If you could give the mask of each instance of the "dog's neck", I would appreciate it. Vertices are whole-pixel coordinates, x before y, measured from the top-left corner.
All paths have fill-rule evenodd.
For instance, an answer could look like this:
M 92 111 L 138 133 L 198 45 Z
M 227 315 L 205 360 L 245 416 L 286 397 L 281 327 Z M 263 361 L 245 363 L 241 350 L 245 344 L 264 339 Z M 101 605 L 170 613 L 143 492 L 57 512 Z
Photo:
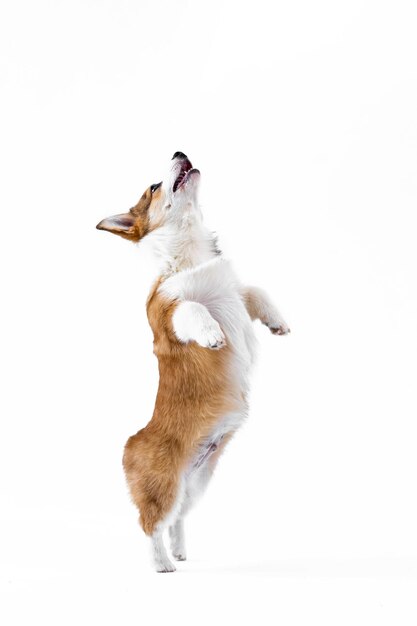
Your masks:
M 168 276 L 186 269 L 189 269 L 206 262 L 221 254 L 217 247 L 216 236 L 204 226 L 201 222 L 194 220 L 188 223 L 184 223 L 180 229 L 177 225 L 169 225 L 159 228 L 147 237 L 154 257 L 155 257 L 160 275 Z

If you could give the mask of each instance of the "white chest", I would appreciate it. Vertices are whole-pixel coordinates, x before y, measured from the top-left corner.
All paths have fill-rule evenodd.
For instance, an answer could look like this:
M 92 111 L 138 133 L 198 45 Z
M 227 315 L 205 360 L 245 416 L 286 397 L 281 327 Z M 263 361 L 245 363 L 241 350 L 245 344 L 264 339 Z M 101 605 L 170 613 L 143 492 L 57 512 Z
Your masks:
M 229 262 L 220 258 L 216 258 L 198 266 L 175 274 L 167 279 L 160 287 L 161 292 L 170 299 L 197 302 L 205 306 L 214 319 L 218 322 L 232 351 L 233 356 L 230 374 L 234 377 L 243 391 L 247 391 L 249 370 L 255 356 L 256 342 L 251 320 L 247 312 L 240 294 L 240 284 Z

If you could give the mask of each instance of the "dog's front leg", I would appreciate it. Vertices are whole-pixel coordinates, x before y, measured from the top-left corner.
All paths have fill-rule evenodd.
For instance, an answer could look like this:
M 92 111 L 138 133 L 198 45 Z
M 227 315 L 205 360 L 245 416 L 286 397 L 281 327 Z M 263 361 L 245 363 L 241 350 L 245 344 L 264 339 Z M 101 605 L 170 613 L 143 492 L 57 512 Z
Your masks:
M 191 301 L 184 301 L 179 303 L 172 316 L 173 329 L 177 337 L 182 343 L 186 343 L 190 341 L 195 341 L 201 346 L 212 349 L 220 349 L 226 345 L 225 337 L 217 321 L 211 315 L 207 308 L 203 305 L 199 303 Z
M 252 320 L 259 319 L 262 323 L 268 327 L 273 334 L 284 335 L 289 333 L 290 329 L 275 306 L 271 301 L 269 297 L 264 290 L 256 287 L 244 287 L 241 292 L 247 310 Z

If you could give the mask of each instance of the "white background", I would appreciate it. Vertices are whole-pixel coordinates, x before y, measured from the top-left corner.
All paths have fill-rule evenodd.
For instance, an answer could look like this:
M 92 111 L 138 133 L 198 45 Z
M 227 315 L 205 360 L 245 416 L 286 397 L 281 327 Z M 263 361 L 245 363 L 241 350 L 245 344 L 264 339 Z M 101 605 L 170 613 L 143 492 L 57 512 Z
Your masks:
M 0 18 L 1 78 L 1 327 L 2 391 L 0 457 L 1 506 L 0 567 L 2 623 L 7 624 L 263 624 L 415 624 L 417 615 L 416 395 L 417 313 L 416 276 L 417 50 L 415 2 L 397 1 L 238 2 L 138 0 L 2 1 Z M 144 306 L 153 271 L 140 248 L 94 229 L 101 218 L 130 209 L 147 186 L 160 180 L 174 151 L 183 150 L 202 171 L 201 202 L 207 224 L 216 229 L 241 278 L 267 288 L 293 329 L 289 338 L 272 337 L 259 325 L 260 356 L 253 378 L 250 419 L 229 448 L 206 495 L 187 521 L 189 559 L 174 576 L 156 576 L 149 565 L 147 543 L 127 494 L 120 460 L 124 441 L 150 419 L 157 383 L 157 367 Z

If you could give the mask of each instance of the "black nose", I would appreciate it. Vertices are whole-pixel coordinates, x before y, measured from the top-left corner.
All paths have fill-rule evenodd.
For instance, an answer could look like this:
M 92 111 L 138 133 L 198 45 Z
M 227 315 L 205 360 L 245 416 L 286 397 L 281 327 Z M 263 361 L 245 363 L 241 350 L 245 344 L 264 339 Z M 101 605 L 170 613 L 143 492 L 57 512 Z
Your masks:
M 172 160 L 176 158 L 186 159 L 188 157 L 182 152 L 178 151 L 173 155 Z

